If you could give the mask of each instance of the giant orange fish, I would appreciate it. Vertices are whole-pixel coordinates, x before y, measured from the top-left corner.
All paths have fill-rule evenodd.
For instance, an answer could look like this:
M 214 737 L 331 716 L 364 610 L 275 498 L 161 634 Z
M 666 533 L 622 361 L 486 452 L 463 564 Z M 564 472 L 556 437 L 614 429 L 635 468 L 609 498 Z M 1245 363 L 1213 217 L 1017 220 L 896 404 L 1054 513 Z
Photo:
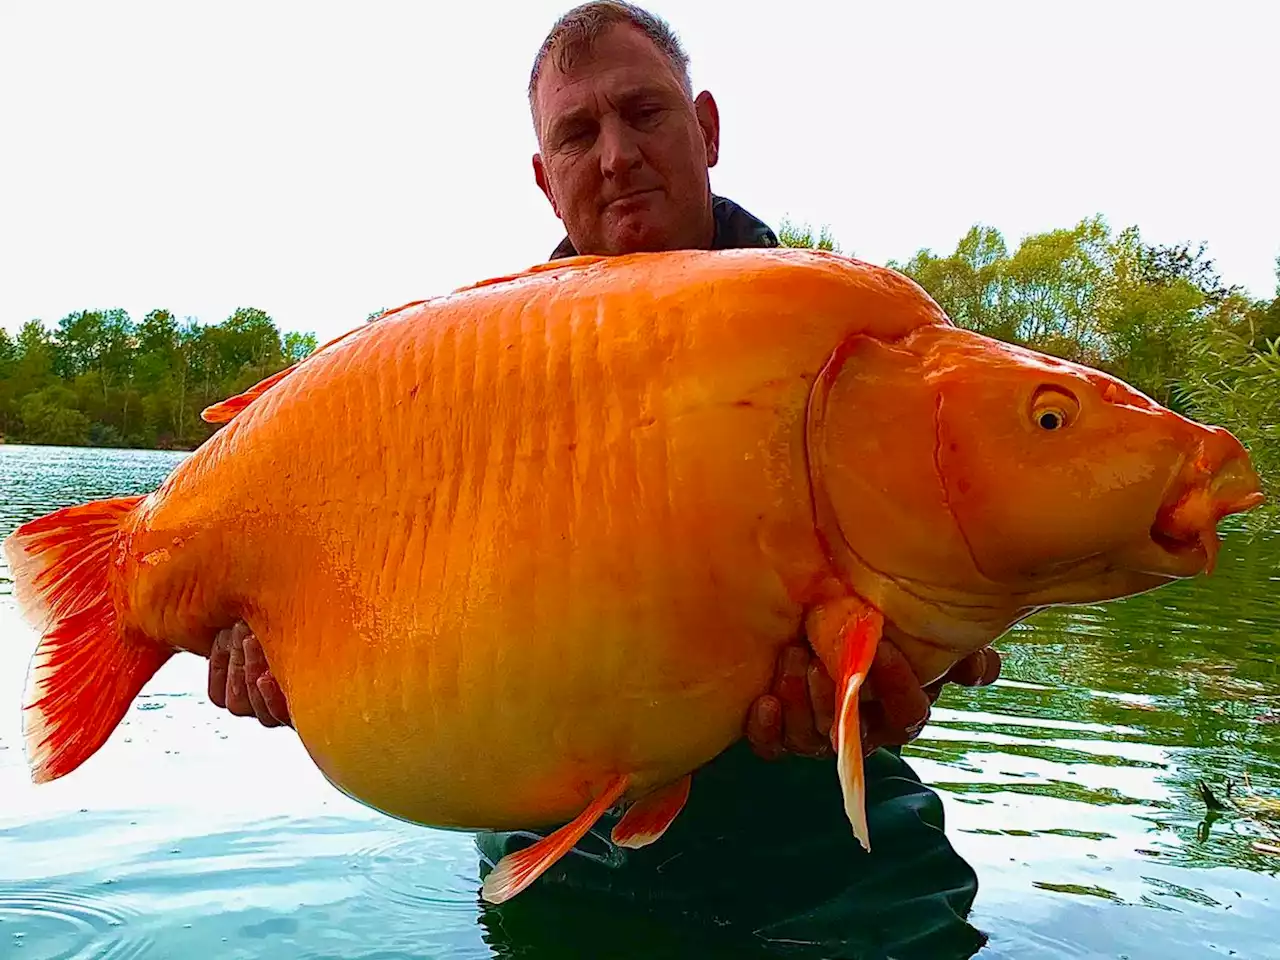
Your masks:
M 1228 432 L 1181 418 L 1112 376 L 958 329 L 917 285 L 897 273 L 819 251 L 676 252 L 560 261 L 401 308 L 332 342 L 292 368 L 205 413 L 226 425 L 149 494 L 76 505 L 23 525 L 5 543 L 21 609 L 40 633 L 25 704 L 25 740 L 35 781 L 67 775 L 103 745 L 145 682 L 178 650 L 208 656 L 215 632 L 243 618 L 260 640 L 306 751 L 335 787 L 372 808 L 425 825 L 471 829 L 568 825 L 497 865 L 482 890 L 494 902 L 522 890 L 615 804 L 628 803 L 613 839 L 631 847 L 656 841 L 684 804 L 692 772 L 742 736 L 748 704 L 768 688 L 778 651 L 803 633 L 837 681 L 837 770 L 851 827 L 866 846 L 858 720 L 860 685 L 882 635 L 899 646 L 925 684 L 1041 607 L 1120 598 L 1204 571 L 1215 559 L 1218 521 L 1263 499 L 1246 451 Z

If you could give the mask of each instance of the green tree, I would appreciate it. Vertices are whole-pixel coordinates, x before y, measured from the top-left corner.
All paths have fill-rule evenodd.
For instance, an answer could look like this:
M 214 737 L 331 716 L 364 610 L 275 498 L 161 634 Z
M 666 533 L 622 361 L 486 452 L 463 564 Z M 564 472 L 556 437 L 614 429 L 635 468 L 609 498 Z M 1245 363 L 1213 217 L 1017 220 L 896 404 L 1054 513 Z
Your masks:
M 229 352 L 229 358 L 233 364 L 258 368 L 283 362 L 283 354 L 279 333 L 271 317 L 262 310 L 255 308 L 239 308 L 220 327 L 225 331 L 224 346 Z
M 18 360 L 18 345 L 5 328 L 0 327 L 0 439 L 14 431 L 16 415 L 14 400 L 15 394 L 13 376 Z
M 20 408 L 24 439 L 32 443 L 58 445 L 85 445 L 89 438 L 89 421 L 75 406 L 75 393 L 60 384 L 53 384 L 23 398 Z
M 781 247 L 814 249 L 838 253 L 842 252 L 834 237 L 827 226 L 822 227 L 816 236 L 809 224 L 802 225 L 795 224 L 784 216 L 776 232 Z
M 71 379 L 90 372 L 97 374 L 97 386 L 101 389 L 104 405 L 107 401 L 109 388 L 127 379 L 132 375 L 134 327 L 128 313 L 120 308 L 102 311 L 78 311 L 61 319 L 55 336 L 57 364 L 54 371 L 64 378 Z
M 1018 339 L 1017 321 L 1008 308 L 1005 290 L 1009 257 L 1004 239 L 997 229 L 976 224 L 960 241 L 955 252 L 947 257 L 939 257 L 926 250 L 921 250 L 904 265 L 891 260 L 889 266 L 912 277 L 929 293 L 956 324 L 983 334 L 1010 341 Z
M 24 324 L 14 342 L 13 357 L 8 366 L 9 374 L 0 386 L 0 415 L 3 419 L 0 428 L 7 436 L 21 437 L 24 429 L 20 403 L 24 397 L 55 381 L 52 371 L 55 347 L 49 334 L 41 321 L 33 320 Z
M 318 345 L 316 336 L 312 333 L 289 332 L 285 335 L 283 352 L 286 364 L 291 364 L 299 362 L 316 350 Z
M 1208 316 L 1206 322 L 1189 341 L 1187 363 L 1173 388 L 1179 400 L 1193 416 L 1226 426 L 1247 446 L 1269 496 L 1268 507 L 1249 516 L 1255 530 L 1274 522 L 1280 508 L 1280 330 L 1269 338 L 1264 335 L 1280 310 L 1280 261 L 1277 261 L 1277 296 L 1270 301 L 1251 302 L 1236 290 L 1225 296 Z
M 156 309 L 147 314 L 138 325 L 136 333 L 136 346 L 139 363 L 139 378 L 153 383 L 173 366 L 178 348 L 179 334 L 178 323 L 170 310 Z
M 1112 274 L 1100 324 L 1107 344 L 1101 366 L 1142 388 L 1160 402 L 1179 408 L 1178 380 L 1186 371 L 1193 344 L 1207 333 L 1210 315 L 1236 293 L 1223 286 L 1202 247 L 1193 254 L 1187 246 L 1153 246 L 1143 243 L 1136 226 L 1120 232 L 1112 246 Z
M 1104 353 L 1099 321 L 1109 270 L 1109 230 L 1100 216 L 1067 228 L 1026 237 L 1005 267 L 1003 289 L 1008 317 L 1017 340 L 1057 356 L 1080 362 L 1097 363 Z
M 5 328 L 0 327 L 0 378 L 9 376 L 16 364 L 18 353 L 17 344 Z
M 1271 301 L 1261 301 L 1256 304 L 1248 319 L 1250 340 L 1255 349 L 1263 349 L 1272 342 L 1280 338 L 1280 257 L 1277 257 L 1275 263 L 1276 284 L 1275 295 Z
M 27 381 L 30 385 L 52 376 L 56 346 L 52 338 L 40 320 L 30 320 L 22 327 L 17 338 L 17 360 L 13 375 L 17 379 Z
M 124 310 L 83 310 L 66 315 L 52 335 L 38 319 L 28 322 L 15 338 L 6 333 L 0 341 L 0 435 L 19 442 L 173 447 L 198 445 L 218 428 L 199 419 L 200 410 L 305 357 L 317 347 L 314 334 L 291 332 L 282 337 L 269 315 L 255 308 L 240 308 L 221 323 L 208 327 L 191 318 L 181 323 L 169 310 L 154 309 L 135 325 Z

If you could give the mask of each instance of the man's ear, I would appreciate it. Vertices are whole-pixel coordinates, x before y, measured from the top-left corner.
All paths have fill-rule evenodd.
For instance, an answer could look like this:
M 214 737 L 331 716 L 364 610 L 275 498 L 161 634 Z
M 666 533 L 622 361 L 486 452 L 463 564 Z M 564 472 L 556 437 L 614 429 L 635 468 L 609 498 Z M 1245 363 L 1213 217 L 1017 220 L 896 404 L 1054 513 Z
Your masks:
M 718 160 L 720 129 L 720 120 L 717 106 L 713 97 L 709 91 L 702 91 L 695 100 L 695 109 L 699 125 L 702 131 L 706 147 L 708 167 L 714 167 Z
M 536 184 L 548 199 L 557 218 L 563 219 L 557 205 L 547 179 L 544 165 L 540 154 L 536 153 L 532 156 L 532 162 Z

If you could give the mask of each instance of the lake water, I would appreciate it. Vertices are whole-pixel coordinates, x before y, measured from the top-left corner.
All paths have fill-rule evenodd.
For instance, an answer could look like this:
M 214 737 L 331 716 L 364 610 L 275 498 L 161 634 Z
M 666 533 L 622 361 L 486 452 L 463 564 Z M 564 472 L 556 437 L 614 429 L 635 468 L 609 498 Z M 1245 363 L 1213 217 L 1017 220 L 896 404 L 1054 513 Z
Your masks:
M 1203 779 L 1222 797 L 1227 779 L 1249 778 L 1254 793 L 1280 797 L 1280 535 L 1228 536 L 1216 575 L 1113 604 L 1041 614 L 999 642 L 1006 664 L 1001 682 L 983 690 L 948 689 L 923 736 L 903 756 L 944 801 L 947 837 L 980 878 L 976 900 L 967 921 L 988 937 L 979 958 L 1280 958 L 1280 871 L 1280 827 L 1233 813 L 1208 824 L 1196 782 Z M 478 902 L 478 859 L 470 836 L 410 826 L 372 812 L 341 795 L 322 778 L 288 729 L 270 730 L 212 707 L 205 696 L 204 660 L 176 657 L 149 684 L 107 746 L 71 776 L 37 787 L 29 783 L 19 733 L 19 703 L 34 636 L 17 618 L 6 568 L 0 569 L 0 957 L 51 958 L 309 958 L 706 956 L 656 916 L 643 937 L 617 935 L 597 904 L 505 929 Z M 0 446 L 0 539 L 24 521 L 64 504 L 152 489 L 184 454 Z M 598 950 L 566 947 L 569 926 L 599 931 Z

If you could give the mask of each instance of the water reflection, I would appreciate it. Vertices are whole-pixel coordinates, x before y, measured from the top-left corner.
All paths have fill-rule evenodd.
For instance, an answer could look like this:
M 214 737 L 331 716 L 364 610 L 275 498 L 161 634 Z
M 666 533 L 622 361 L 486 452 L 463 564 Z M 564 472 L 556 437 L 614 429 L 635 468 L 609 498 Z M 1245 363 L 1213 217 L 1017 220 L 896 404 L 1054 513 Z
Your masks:
M 731 804 L 732 788 L 744 781 L 740 769 L 758 763 L 743 744 L 703 771 L 681 815 L 657 845 L 628 853 L 626 874 L 617 873 L 604 862 L 547 871 L 534 898 L 524 895 L 482 917 L 494 946 L 516 947 L 537 956 L 552 956 L 567 940 L 558 918 L 594 911 L 583 938 L 571 935 L 574 950 L 589 954 L 592 940 L 616 915 L 642 929 L 645 948 L 668 956 L 677 944 L 697 942 L 699 951 L 720 955 L 844 958 L 881 955 L 962 960 L 973 955 L 985 937 L 965 920 L 979 887 L 974 870 L 947 841 L 943 804 L 937 794 L 922 786 L 908 765 L 883 751 L 868 759 L 867 817 L 875 840 L 869 853 L 856 846 L 839 800 L 834 765 L 795 758 L 781 762 L 787 791 L 772 791 L 756 779 L 752 793 Z M 630 957 L 649 955 L 622 945 L 614 955 Z M 501 854 L 486 842 L 481 845 L 491 861 Z
M 1280 536 L 1228 537 L 1217 575 L 1118 603 L 1039 615 L 1004 639 L 1005 678 L 992 689 L 948 691 L 907 761 L 941 799 L 949 844 L 946 869 L 904 865 L 902 886 L 884 884 L 856 918 L 837 913 L 827 921 L 866 944 L 866 956 L 883 956 L 944 914 L 923 907 L 931 894 L 954 907 L 923 956 L 999 958 L 1267 956 L 1280 912 L 1280 857 L 1257 847 L 1275 839 L 1265 822 L 1231 810 L 1207 821 L 1200 781 L 1224 798 L 1228 780 L 1249 780 L 1258 796 L 1280 798 Z M 16 710 L 33 638 L 18 622 L 0 564 L 0 956 L 51 958 L 185 957 L 505 957 L 804 956 L 806 945 L 779 935 L 766 943 L 767 905 L 805 878 L 762 875 L 745 924 L 712 922 L 673 911 L 536 888 L 498 909 L 478 900 L 479 859 L 471 837 L 393 822 L 347 800 L 323 781 L 288 730 L 265 730 L 208 706 L 200 662 L 179 657 L 156 675 L 107 746 L 72 777 L 36 788 L 26 778 Z M 152 489 L 185 454 L 16 447 L 0 445 L 0 534 L 59 505 Z M 963 879 L 970 866 L 980 880 L 975 898 Z M 805 929 L 822 931 L 824 919 L 815 915 Z

